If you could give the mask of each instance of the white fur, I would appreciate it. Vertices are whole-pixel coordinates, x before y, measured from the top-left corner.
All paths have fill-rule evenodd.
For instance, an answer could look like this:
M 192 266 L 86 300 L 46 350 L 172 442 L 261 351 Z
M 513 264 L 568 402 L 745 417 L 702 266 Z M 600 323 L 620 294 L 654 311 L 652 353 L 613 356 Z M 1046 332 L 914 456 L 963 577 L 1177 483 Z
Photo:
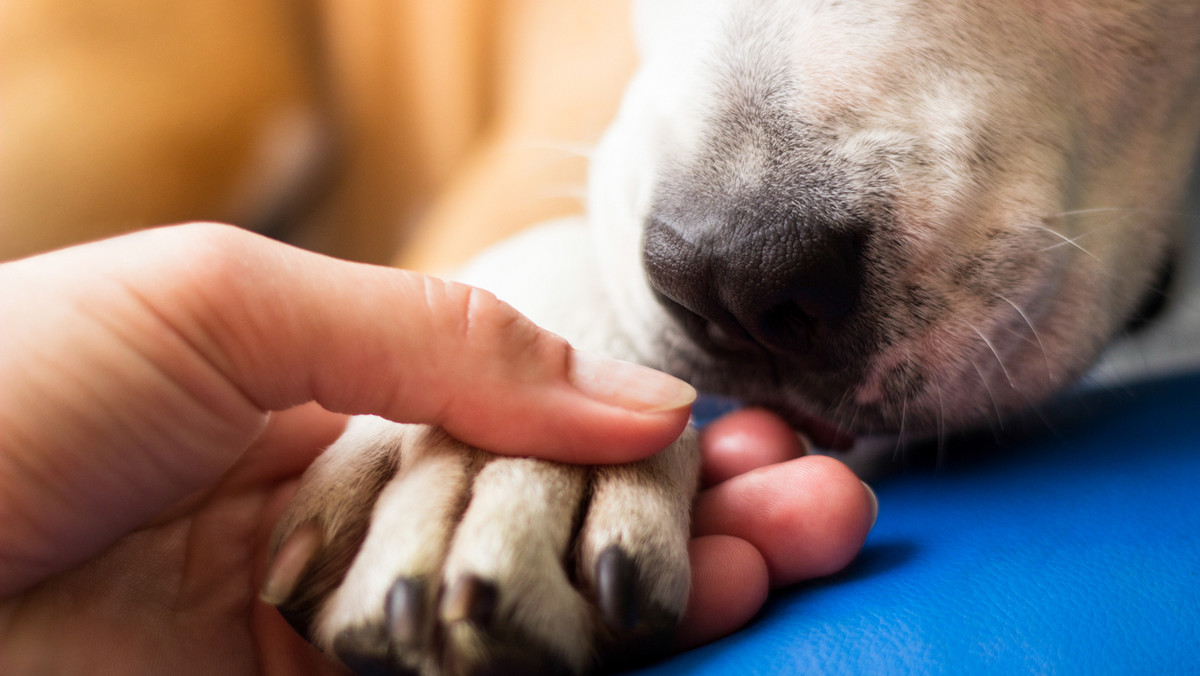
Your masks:
M 909 420 L 940 421 L 959 427 L 1023 408 L 1069 384 L 1090 366 L 1142 296 L 1166 250 L 1181 243 L 1180 203 L 1200 125 L 1200 36 L 1196 6 L 1182 0 L 1051 3 L 891 0 L 674 4 L 647 0 L 641 4 L 643 64 L 593 162 L 589 207 L 605 270 L 626 271 L 608 276 L 613 302 L 623 308 L 623 327 L 649 356 L 663 348 L 654 344 L 670 323 L 638 274 L 640 237 L 659 179 L 693 163 L 707 119 L 732 96 L 724 81 L 768 91 L 778 70 L 800 84 L 787 94 L 789 109 L 804 124 L 834 131 L 819 149 L 862 174 L 882 174 L 895 190 L 896 225 L 887 236 L 904 252 L 890 285 L 916 284 L 950 299 L 955 315 L 873 355 L 874 366 L 854 390 L 860 412 L 795 395 L 797 406 L 846 424 L 872 419 L 869 405 L 889 396 L 880 380 L 899 363 L 914 363 L 930 376 L 930 387 L 904 402 Z M 1030 258 L 1022 284 L 1006 290 L 997 308 L 958 290 L 948 271 L 949 254 L 980 248 L 993 230 L 1011 235 L 1014 252 Z M 895 413 L 876 416 L 875 432 L 898 428 Z M 983 151 L 991 153 L 987 174 L 972 167 Z M 903 323 L 904 307 L 878 321 Z M 686 377 L 690 371 L 710 364 L 673 366 Z M 755 162 L 751 146 L 743 163 Z M 670 349 L 689 350 L 684 340 Z
M 1200 129 L 1200 7 L 1192 0 L 757 0 L 745 2 L 642 0 L 637 4 L 637 33 L 643 64 L 593 162 L 587 223 L 568 219 L 498 246 L 464 273 L 467 280 L 488 287 L 580 347 L 667 368 L 721 393 L 768 401 L 785 413 L 815 417 L 865 433 L 926 435 L 988 422 L 1069 386 L 1120 332 L 1168 253 L 1183 244 L 1179 203 Z M 529 460 L 493 460 L 429 430 L 376 422 L 359 426 L 315 466 L 276 536 L 280 542 L 306 522 L 323 525 L 327 544 L 314 566 L 326 575 L 301 582 L 300 594 L 321 599 L 314 633 L 321 646 L 336 651 L 343 631 L 360 631 L 375 658 L 436 675 L 522 654 L 537 664 L 587 670 L 595 636 L 609 636 L 595 608 L 597 562 L 604 550 L 617 545 L 637 562 L 639 591 L 661 619 L 682 613 L 687 587 L 687 513 L 698 475 L 695 437 L 687 435 L 660 456 L 623 468 L 576 468 Z M 772 353 L 765 368 L 707 351 L 656 299 L 641 268 L 643 228 L 665 192 L 697 190 L 715 205 L 758 190 L 780 152 L 792 155 L 788 170 L 825 192 L 804 196 L 814 204 L 869 212 L 863 280 L 864 348 L 820 382 L 791 355 Z M 394 579 L 407 575 L 431 580 L 428 641 L 389 645 L 383 602 Z M 470 574 L 495 582 L 499 591 L 497 614 L 487 626 L 437 622 L 434 590 Z M 328 586 L 356 542 L 338 528 L 366 540 L 337 591 Z M 681 241 L 694 246 L 706 241 L 685 223 L 678 225 Z M 361 521 L 376 492 L 380 495 L 369 530 Z M 689 176 L 708 176 L 711 185 L 688 185 Z M 380 489 L 396 462 L 397 477 Z M 922 316 L 925 302 L 941 309 Z

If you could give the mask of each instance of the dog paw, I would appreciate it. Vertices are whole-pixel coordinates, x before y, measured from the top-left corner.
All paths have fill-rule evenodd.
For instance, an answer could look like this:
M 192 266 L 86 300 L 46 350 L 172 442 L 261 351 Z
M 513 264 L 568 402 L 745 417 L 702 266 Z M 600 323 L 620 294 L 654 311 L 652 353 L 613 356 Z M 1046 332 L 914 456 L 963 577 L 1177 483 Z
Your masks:
M 585 673 L 600 664 L 617 665 L 639 661 L 665 651 L 686 603 L 689 587 L 687 548 L 689 509 L 697 481 L 696 453 L 691 432 L 663 452 L 639 463 L 615 467 L 581 467 L 524 458 L 497 457 L 461 444 L 436 428 L 395 424 L 373 418 L 356 418 L 346 433 L 309 470 L 273 538 L 273 559 L 263 593 L 301 633 L 359 674 Z

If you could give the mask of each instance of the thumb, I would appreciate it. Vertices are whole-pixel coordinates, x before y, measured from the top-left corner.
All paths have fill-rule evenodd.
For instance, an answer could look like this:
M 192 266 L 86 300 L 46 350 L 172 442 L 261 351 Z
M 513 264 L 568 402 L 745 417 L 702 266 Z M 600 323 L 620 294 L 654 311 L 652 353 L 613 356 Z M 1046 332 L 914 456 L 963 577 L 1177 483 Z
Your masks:
M 0 266 L 0 392 L 0 580 L 0 595 L 21 589 L 47 574 L 81 561 L 186 495 L 217 480 L 263 429 L 267 413 L 315 400 L 328 410 L 440 425 L 460 439 L 492 451 L 576 462 L 620 462 L 663 449 L 683 429 L 695 391 L 681 381 L 648 369 L 582 355 L 486 292 L 404 271 L 345 262 L 310 253 L 228 226 L 190 225 L 147 231 Z
M 397 421 L 440 425 L 457 438 L 495 452 L 537 456 L 568 462 L 624 462 L 651 454 L 669 444 L 684 428 L 696 390 L 673 377 L 644 367 L 580 353 L 555 334 L 545 331 L 488 292 L 406 271 L 345 262 L 286 246 L 239 230 L 218 226 L 189 226 L 149 234 L 162 237 L 174 230 L 202 241 L 186 245 L 193 276 L 181 288 L 201 297 L 190 302 L 173 299 L 160 309 L 198 347 L 262 410 L 280 410 L 311 399 L 336 412 L 379 415 Z

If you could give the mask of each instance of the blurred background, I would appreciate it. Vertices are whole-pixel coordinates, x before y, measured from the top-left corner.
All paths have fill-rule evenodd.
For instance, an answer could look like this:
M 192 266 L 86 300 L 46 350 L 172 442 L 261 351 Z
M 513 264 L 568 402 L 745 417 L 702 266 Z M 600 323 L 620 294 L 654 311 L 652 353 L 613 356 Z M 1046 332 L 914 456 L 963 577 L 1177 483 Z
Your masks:
M 487 243 L 542 219 L 581 211 L 586 151 L 600 137 L 633 65 L 628 2 L 608 0 L 353 0 L 89 0 L 27 0 L 0 4 L 0 261 L 141 227 L 195 220 L 226 221 L 340 257 L 439 271 L 448 269 Z

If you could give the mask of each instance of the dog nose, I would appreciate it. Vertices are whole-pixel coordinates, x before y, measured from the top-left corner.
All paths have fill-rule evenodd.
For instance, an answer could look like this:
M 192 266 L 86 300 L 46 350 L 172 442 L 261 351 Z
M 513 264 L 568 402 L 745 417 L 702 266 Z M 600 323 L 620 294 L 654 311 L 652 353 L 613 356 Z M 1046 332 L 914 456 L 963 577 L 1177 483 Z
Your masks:
M 807 215 L 766 216 L 743 212 L 687 219 L 661 213 L 652 214 L 645 226 L 642 257 L 651 287 L 662 302 L 698 340 L 729 349 L 756 345 L 778 353 L 799 353 L 811 349 L 816 335 L 830 336 L 828 329 L 852 313 L 859 297 L 861 251 L 865 227 Z

